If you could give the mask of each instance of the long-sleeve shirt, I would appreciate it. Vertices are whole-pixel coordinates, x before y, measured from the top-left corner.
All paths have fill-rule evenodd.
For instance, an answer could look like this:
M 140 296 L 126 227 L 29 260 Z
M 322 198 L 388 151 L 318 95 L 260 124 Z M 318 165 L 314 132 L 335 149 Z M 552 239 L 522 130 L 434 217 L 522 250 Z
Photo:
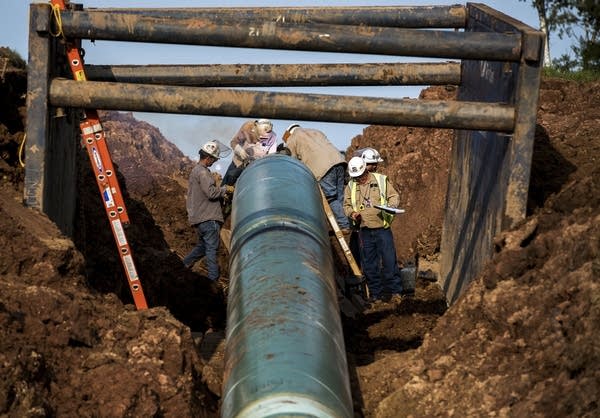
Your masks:
M 355 179 L 351 179 L 345 188 L 343 209 L 346 216 L 350 216 L 351 213 L 357 211 L 361 216 L 361 220 L 360 227 L 375 228 L 380 228 L 384 226 L 381 210 L 372 206 L 381 204 L 380 193 L 379 186 L 375 177 L 372 173 L 369 173 L 369 180 L 364 184 L 359 184 Z M 398 207 L 399 203 L 399 194 L 386 176 L 386 184 L 387 206 L 394 207 Z M 356 182 L 356 209 L 352 204 L 352 184 Z
M 341 163 L 345 163 L 345 159 L 341 153 L 327 138 L 322 132 L 312 129 L 297 127 L 287 140 L 286 146 L 290 151 L 292 156 L 303 162 L 310 170 L 318 181 L 334 166 Z
M 221 208 L 220 199 L 225 193 L 226 188 L 217 186 L 214 178 L 208 167 L 206 167 L 199 162 L 192 170 L 189 177 L 189 182 L 186 203 L 186 207 L 188 215 L 188 221 L 190 225 L 195 225 L 205 221 L 214 220 L 222 223 L 224 220 Z
M 277 135 L 272 131 L 263 136 L 261 136 L 256 143 L 248 145 L 244 148 L 248 156 L 247 160 L 250 162 L 266 156 L 266 155 L 275 153 L 277 149 Z
M 231 147 L 234 152 L 232 161 L 236 167 L 245 166 L 249 163 L 249 155 L 244 158 L 239 155 L 237 146 L 241 147 L 247 154 L 253 154 L 255 145 L 260 147 L 258 134 L 256 130 L 255 121 L 251 120 L 244 123 L 235 135 L 230 142 Z

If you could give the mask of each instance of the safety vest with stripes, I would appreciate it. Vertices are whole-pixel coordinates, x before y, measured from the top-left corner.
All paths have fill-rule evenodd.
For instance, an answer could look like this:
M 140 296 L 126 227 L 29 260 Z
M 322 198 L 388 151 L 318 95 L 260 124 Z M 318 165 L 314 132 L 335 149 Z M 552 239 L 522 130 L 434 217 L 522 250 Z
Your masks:
M 387 176 L 379 173 L 371 173 L 375 178 L 377 182 L 380 194 L 380 205 L 385 206 L 387 203 Z M 354 211 L 358 213 L 358 208 L 356 200 L 357 181 L 353 180 L 351 187 L 351 203 Z M 388 228 L 390 226 L 394 216 L 393 214 L 386 212 L 382 210 L 381 213 L 384 228 Z

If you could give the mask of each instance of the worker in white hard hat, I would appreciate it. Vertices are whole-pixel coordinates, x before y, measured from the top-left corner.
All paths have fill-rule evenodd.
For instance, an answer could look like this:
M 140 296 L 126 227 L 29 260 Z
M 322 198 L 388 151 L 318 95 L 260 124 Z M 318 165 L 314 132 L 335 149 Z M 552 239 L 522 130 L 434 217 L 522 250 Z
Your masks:
M 375 149 L 370 147 L 363 150 L 361 155 L 367 166 L 367 171 L 373 172 L 377 171 L 378 164 L 384 161 L 381 157 L 379 152 Z
M 277 147 L 277 135 L 273 130 L 273 126 L 272 122 L 268 119 L 259 119 L 256 121 L 256 125 L 259 138 L 259 143 L 261 147 L 261 152 L 262 156 L 276 153 Z
M 313 174 L 318 182 L 335 216 L 338 225 L 344 234 L 348 234 L 350 230 L 350 223 L 343 211 L 344 186 L 346 162 L 342 154 L 328 139 L 323 132 L 314 129 L 304 128 L 295 123 L 287 128 L 283 136 L 283 140 L 291 156 L 303 162 Z
M 395 294 L 400 294 L 402 290 L 399 278 L 399 272 L 393 235 L 390 227 L 394 215 L 374 206 L 376 205 L 397 208 L 399 203 L 399 195 L 387 176 L 373 171 L 368 171 L 365 159 L 361 157 L 352 157 L 348 163 L 348 173 L 351 179 L 345 189 L 343 206 L 345 214 L 351 219 L 358 230 L 360 256 L 363 271 L 373 299 L 383 299 Z
M 189 224 L 197 230 L 198 238 L 197 244 L 183 260 L 184 265 L 190 269 L 198 260 L 205 257 L 208 279 L 216 282 L 219 278 L 219 268 L 217 260 L 217 253 L 220 241 L 220 228 L 224 221 L 220 201 L 224 197 L 229 194 L 233 194 L 234 186 L 226 186 L 218 187 L 209 168 L 220 158 L 228 155 L 231 150 L 219 141 L 215 140 L 209 140 L 199 149 L 199 162 L 192 170 L 190 174 L 186 204 Z
M 273 129 L 273 123 L 268 119 L 258 119 L 245 122 L 232 139 L 230 143 L 234 153 L 232 161 L 226 172 L 222 181 L 223 185 L 234 185 L 243 171 L 251 162 L 255 160 L 276 152 L 277 146 L 277 136 Z
M 352 154 L 353 157 L 362 157 L 366 164 L 367 164 L 366 169 L 369 171 L 376 171 L 379 163 L 385 161 L 381 157 L 379 152 L 375 149 L 371 147 L 365 147 L 367 148 L 362 148 L 355 150 Z

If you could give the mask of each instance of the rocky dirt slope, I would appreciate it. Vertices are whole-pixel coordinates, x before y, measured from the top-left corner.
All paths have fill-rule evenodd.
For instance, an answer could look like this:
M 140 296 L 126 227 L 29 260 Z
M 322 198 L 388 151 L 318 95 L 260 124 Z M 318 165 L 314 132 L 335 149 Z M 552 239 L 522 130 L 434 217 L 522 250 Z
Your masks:
M 132 224 L 127 232 L 151 309 L 140 313 L 132 308 L 109 230 L 98 224 L 105 216 L 84 154 L 81 161 L 78 235 L 71 240 L 63 236 L 45 216 L 22 206 L 23 168 L 17 162 L 23 129 L 24 71 L 13 67 L 0 87 L 0 97 L 6 98 L 0 110 L 0 244 L 0 374 L 0 416 L 218 416 L 222 359 L 218 337 L 224 326 L 224 296 L 208 282 L 201 272 L 182 270 L 179 255 L 188 251 L 196 239 L 185 223 L 184 198 L 187 174 L 192 164 L 152 127 L 123 114 L 103 114 L 110 144 L 125 190 Z M 467 291 L 448 311 L 436 281 L 419 279 L 415 298 L 377 304 L 362 317 L 344 322 L 356 417 L 452 416 L 597 416 L 600 370 L 599 221 L 600 83 L 580 85 L 556 80 L 543 81 L 532 177 L 530 215 L 523 225 L 498 237 L 495 257 Z M 418 256 L 425 262 L 436 261 L 451 139 L 448 131 L 372 126 L 352 141 L 351 149 L 369 145 L 378 147 L 386 160 L 382 170 L 391 176 L 402 193 L 408 217 L 397 219 L 394 232 L 401 260 Z M 440 89 L 425 93 L 437 97 L 454 94 Z

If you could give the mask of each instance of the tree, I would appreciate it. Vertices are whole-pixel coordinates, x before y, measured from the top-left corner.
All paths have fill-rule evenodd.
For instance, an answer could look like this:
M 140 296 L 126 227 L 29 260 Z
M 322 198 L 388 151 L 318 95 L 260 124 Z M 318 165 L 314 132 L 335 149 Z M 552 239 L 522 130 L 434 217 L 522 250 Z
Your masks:
M 600 2 L 596 0 L 529 0 L 538 14 L 540 22 L 540 28 L 546 37 L 544 67 L 551 64 L 561 70 L 570 71 L 579 69 L 596 71 L 600 70 Z M 576 56 L 573 60 L 567 53 L 555 60 L 551 60 L 549 49 L 549 34 L 554 31 L 561 40 L 566 36 L 575 38 L 577 43 L 570 48 Z
M 552 29 L 553 20 L 552 18 L 555 0 L 530 0 L 533 8 L 537 11 L 540 25 L 540 30 L 544 33 L 545 37 L 544 60 L 544 66 L 546 67 L 551 66 L 550 43 L 550 33 Z M 526 2 L 529 0 L 521 0 L 520 1 Z
M 572 48 L 576 55 L 580 57 L 580 65 L 583 70 L 600 71 L 600 2 L 597 0 L 582 0 L 574 2 L 575 8 L 578 12 L 576 23 L 582 27 L 581 35 L 577 36 L 578 44 Z

